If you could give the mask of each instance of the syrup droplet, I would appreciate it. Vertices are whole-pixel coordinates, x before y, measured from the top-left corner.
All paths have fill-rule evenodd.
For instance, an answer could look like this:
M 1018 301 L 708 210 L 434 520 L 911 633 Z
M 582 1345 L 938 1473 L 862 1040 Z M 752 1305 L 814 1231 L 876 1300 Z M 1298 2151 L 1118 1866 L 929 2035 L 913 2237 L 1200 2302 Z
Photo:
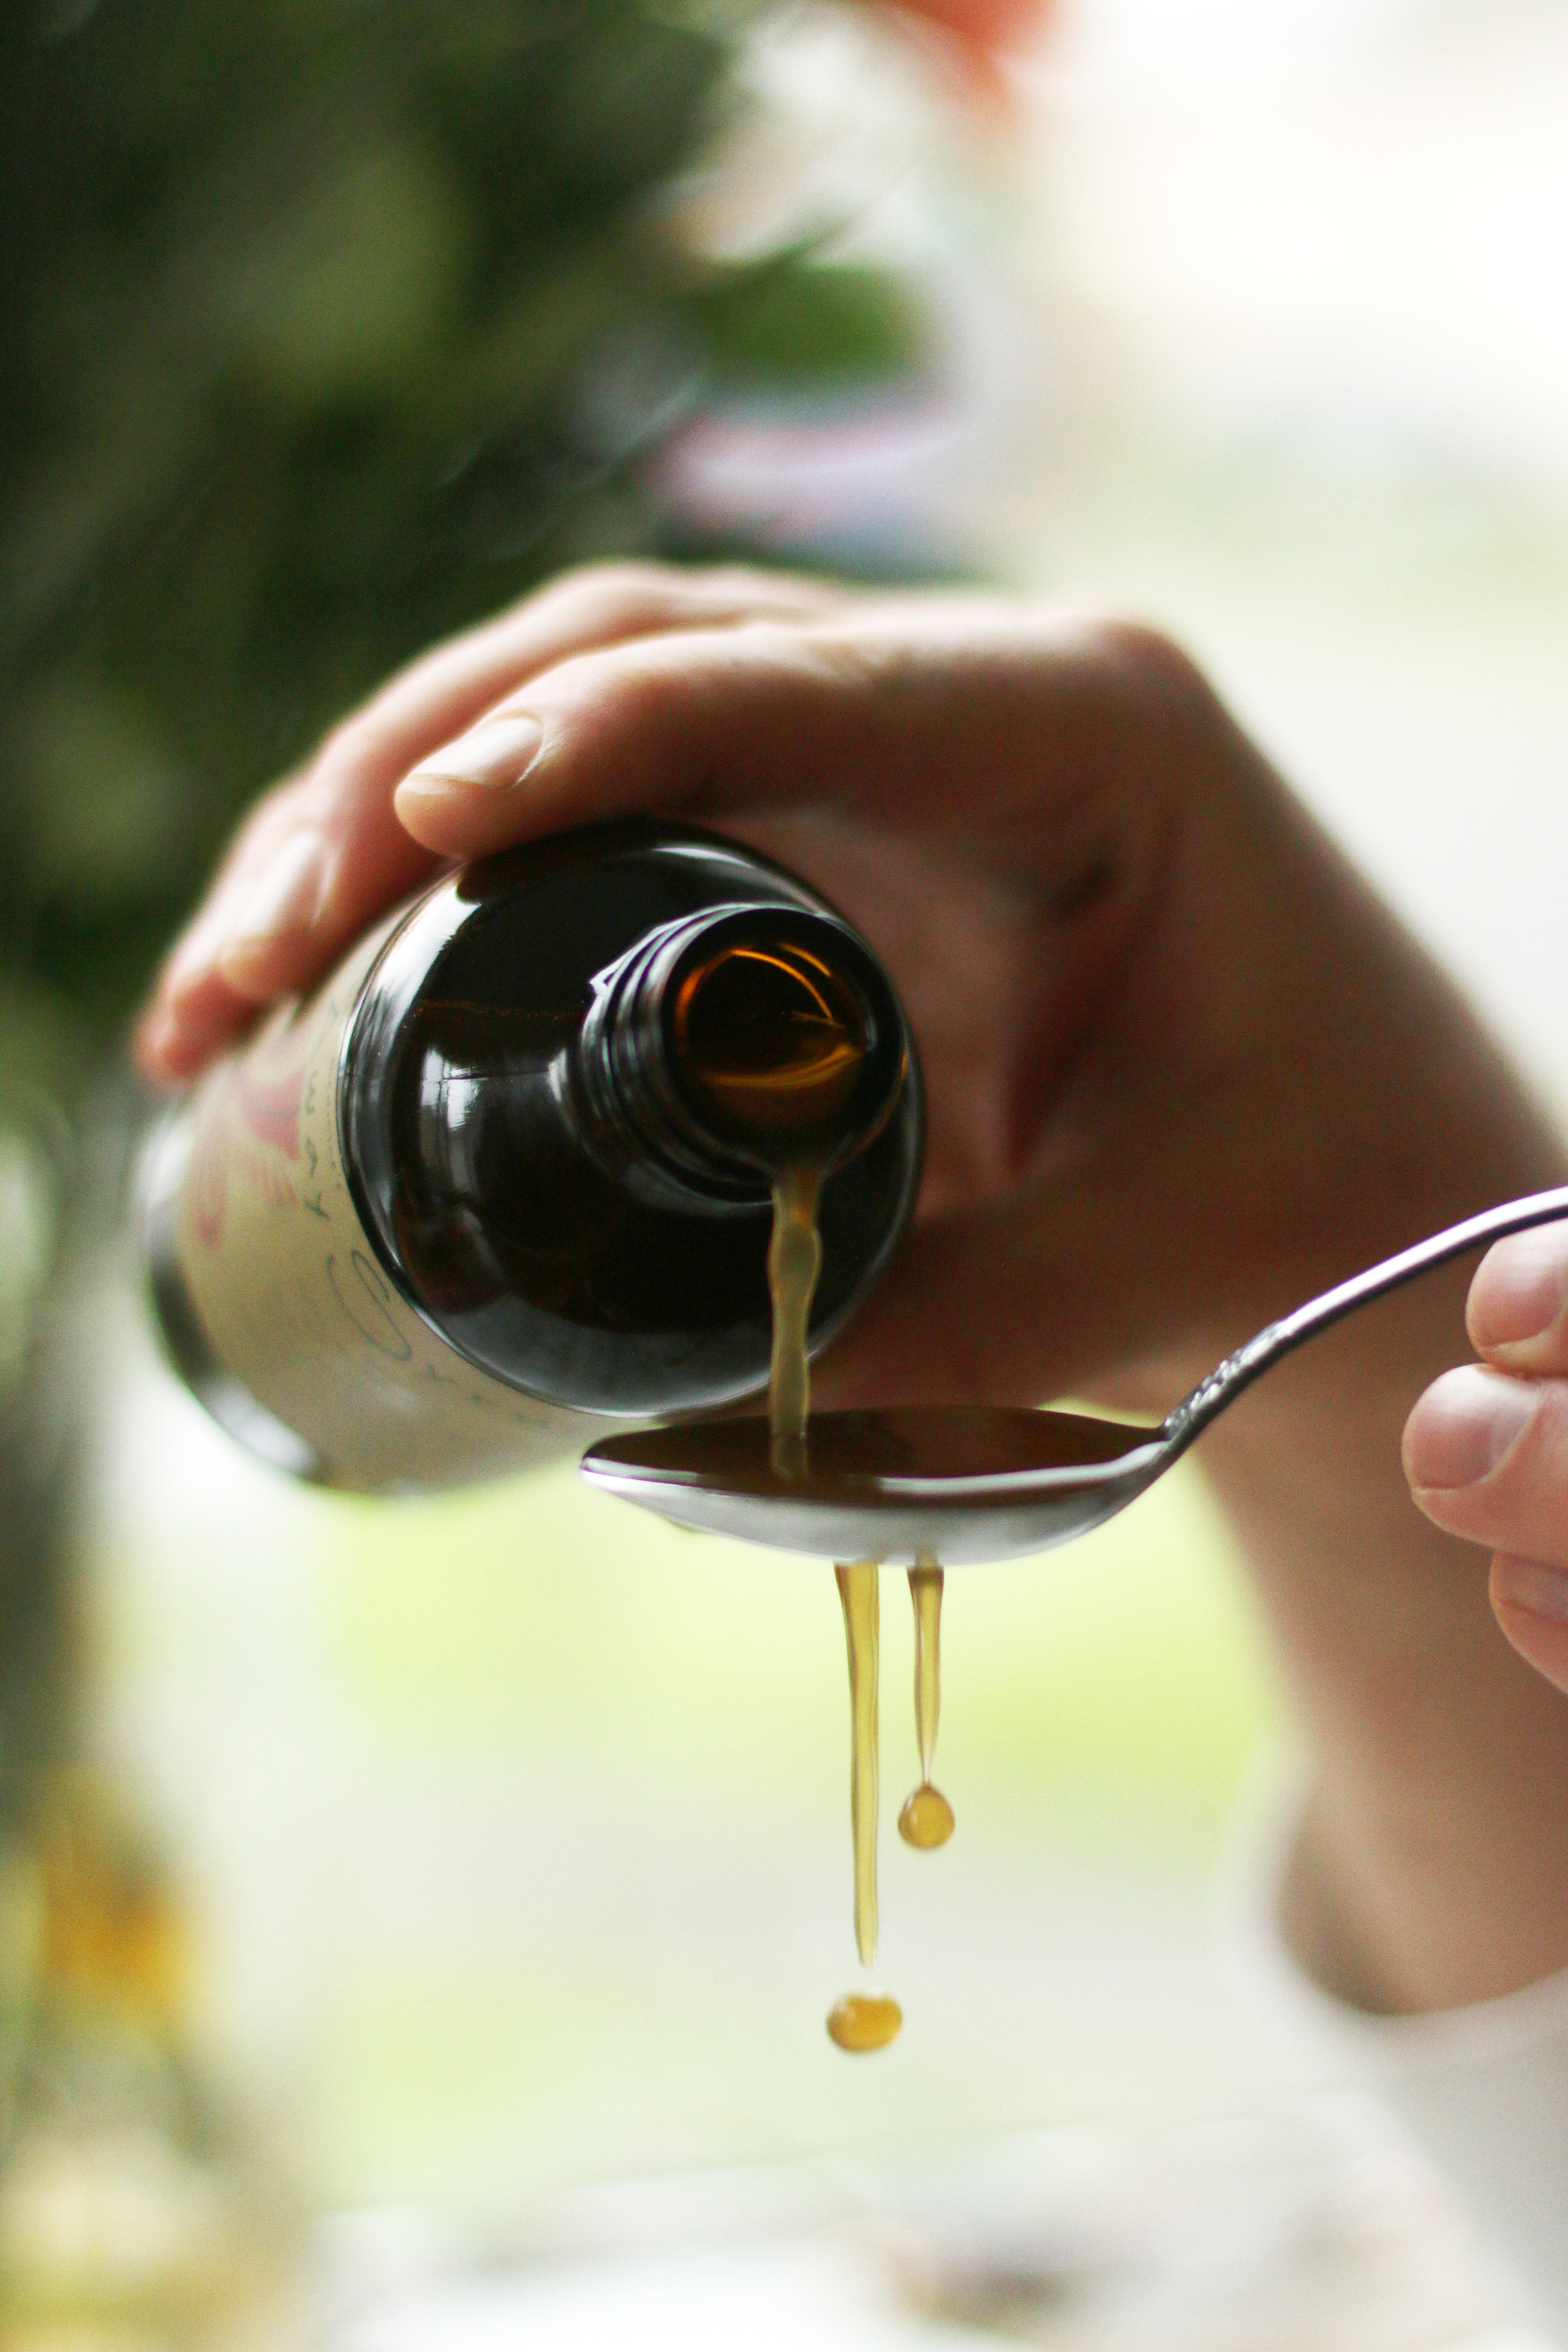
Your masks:
M 889 1995 L 878 1993 L 851 1993 L 841 1998 L 829 2011 L 826 2022 L 828 2034 L 838 2047 L 849 2053 L 865 2053 L 886 2048 L 897 2036 L 902 2025 L 902 2012 L 897 2001 Z
M 940 1628 L 944 1580 L 942 1568 L 925 1555 L 908 1572 L 915 1622 L 915 1713 L 921 1781 L 906 1801 L 898 1819 L 899 1832 L 906 1843 L 920 1850 L 931 1850 L 944 1844 L 956 1826 L 952 1807 L 930 1779 L 940 1717 L 941 1680 Z
M 956 1822 L 951 1803 L 936 1787 L 928 1781 L 921 1784 L 906 1800 L 898 1818 L 899 1833 L 909 1846 L 928 1851 L 944 1844 L 952 1833 Z

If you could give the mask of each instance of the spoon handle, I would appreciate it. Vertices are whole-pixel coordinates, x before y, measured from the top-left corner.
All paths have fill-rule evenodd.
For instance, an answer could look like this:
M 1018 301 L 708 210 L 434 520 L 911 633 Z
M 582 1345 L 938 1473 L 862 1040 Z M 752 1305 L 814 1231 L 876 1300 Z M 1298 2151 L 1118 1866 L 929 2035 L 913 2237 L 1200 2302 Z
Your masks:
M 1258 1378 L 1291 1351 L 1352 1313 L 1435 1268 L 1486 1243 L 1542 1224 L 1568 1218 L 1568 1186 L 1498 1205 L 1425 1240 L 1357 1275 L 1265 1328 L 1222 1362 L 1168 1416 L 1160 1433 L 1174 1452 L 1184 1450 L 1213 1419 Z

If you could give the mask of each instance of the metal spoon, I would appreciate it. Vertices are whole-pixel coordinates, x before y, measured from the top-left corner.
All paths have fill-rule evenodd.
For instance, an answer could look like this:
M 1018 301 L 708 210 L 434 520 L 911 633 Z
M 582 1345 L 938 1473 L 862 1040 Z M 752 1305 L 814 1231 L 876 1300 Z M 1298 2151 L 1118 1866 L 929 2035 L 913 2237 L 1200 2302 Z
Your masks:
M 902 1408 L 812 1416 L 805 1473 L 786 1478 L 771 1467 L 768 1426 L 761 1418 L 709 1420 L 638 1432 L 595 1444 L 580 1465 L 590 1483 L 685 1527 L 822 1558 L 911 1565 L 922 1557 L 952 1565 L 1041 1552 L 1105 1522 L 1142 1494 L 1237 1396 L 1286 1355 L 1354 1311 L 1483 1243 L 1568 1216 L 1568 1186 L 1495 1207 L 1397 1254 L 1268 1326 L 1222 1362 L 1155 1429 L 1056 1412 L 971 1406 Z

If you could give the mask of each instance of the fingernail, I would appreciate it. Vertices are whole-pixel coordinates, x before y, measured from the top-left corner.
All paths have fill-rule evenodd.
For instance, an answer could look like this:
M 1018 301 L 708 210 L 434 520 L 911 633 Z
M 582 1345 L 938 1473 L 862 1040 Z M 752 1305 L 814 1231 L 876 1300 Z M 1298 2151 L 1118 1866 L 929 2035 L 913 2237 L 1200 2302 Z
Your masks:
M 1530 1614 L 1555 1622 L 1568 1621 L 1568 1574 L 1544 1564 L 1509 1556 L 1500 1556 L 1493 1564 L 1492 1581 L 1494 1599 Z
M 539 720 L 525 714 L 486 719 L 452 743 L 426 756 L 412 772 L 408 782 L 421 783 L 426 779 L 495 787 L 515 783 L 527 772 L 541 747 L 544 731 Z
M 1562 1310 L 1568 1289 L 1568 1230 L 1554 1225 L 1515 1236 L 1497 1244 L 1484 1259 L 1472 1285 L 1468 1306 L 1469 1331 L 1478 1347 L 1489 1349 L 1526 1341 L 1547 1333 Z
M 320 833 L 310 827 L 289 835 L 279 846 L 232 920 L 230 940 L 218 960 L 226 963 L 231 955 L 269 942 L 283 934 L 307 929 L 320 908 L 326 876 L 325 844 Z
M 1450 1489 L 1474 1485 L 1495 1469 L 1517 1441 L 1533 1413 L 1539 1391 L 1532 1386 L 1479 1367 L 1461 1367 L 1442 1376 L 1418 1401 L 1406 1425 L 1404 1447 L 1405 1474 L 1415 1487 Z

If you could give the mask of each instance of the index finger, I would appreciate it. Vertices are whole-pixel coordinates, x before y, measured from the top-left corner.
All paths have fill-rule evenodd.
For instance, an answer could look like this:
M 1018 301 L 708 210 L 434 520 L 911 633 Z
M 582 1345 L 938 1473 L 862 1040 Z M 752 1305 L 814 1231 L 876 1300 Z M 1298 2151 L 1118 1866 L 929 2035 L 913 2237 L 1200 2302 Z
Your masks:
M 590 565 L 553 582 L 488 624 L 437 646 L 405 667 L 328 736 L 301 772 L 267 795 L 241 829 L 203 903 L 167 957 L 139 1032 L 139 1059 L 154 1078 L 187 1078 L 253 1020 L 258 1006 L 320 980 L 358 934 L 434 870 L 439 856 L 416 842 L 393 815 L 393 788 L 424 753 L 473 723 L 500 696 L 574 650 L 702 620 L 715 625 L 760 613 L 818 613 L 843 596 L 831 583 L 731 566 L 687 571 L 646 562 Z
M 483 855 L 561 827 L 654 808 L 721 818 L 821 804 L 889 822 L 942 826 L 983 815 L 989 827 L 1046 826 L 1081 807 L 1126 760 L 1128 709 L 1169 691 L 1170 678 L 1121 632 L 1068 614 L 964 596 L 898 597 L 818 619 L 755 621 L 729 631 L 685 630 L 584 654 L 540 673 L 491 709 L 468 735 L 428 754 L 396 790 L 396 814 L 416 841 L 449 857 Z

